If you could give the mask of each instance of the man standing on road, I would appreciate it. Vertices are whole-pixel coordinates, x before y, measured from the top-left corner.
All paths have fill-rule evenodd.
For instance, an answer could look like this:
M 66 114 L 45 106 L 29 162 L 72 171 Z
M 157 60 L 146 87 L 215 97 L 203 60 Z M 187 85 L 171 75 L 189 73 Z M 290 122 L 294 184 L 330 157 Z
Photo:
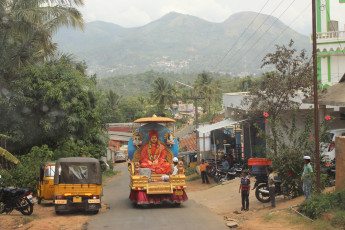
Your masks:
M 209 184 L 209 182 L 207 174 L 206 167 L 210 164 L 206 163 L 205 162 L 203 158 L 201 161 L 200 167 L 199 165 L 201 173 L 202 181 L 203 185 L 206 181 L 207 184 Z
M 310 198 L 311 184 L 311 178 L 313 171 L 313 170 L 310 163 L 310 156 L 304 156 L 304 170 L 302 174 L 302 178 L 301 178 L 303 182 L 303 191 L 306 197 L 306 199 L 308 199 Z

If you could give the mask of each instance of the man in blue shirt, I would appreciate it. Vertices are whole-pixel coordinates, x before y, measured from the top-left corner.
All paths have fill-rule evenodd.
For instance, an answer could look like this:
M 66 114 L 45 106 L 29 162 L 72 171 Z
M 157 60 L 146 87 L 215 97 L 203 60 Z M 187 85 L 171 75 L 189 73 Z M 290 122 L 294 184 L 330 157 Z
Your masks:
M 223 169 L 224 169 L 228 170 L 230 167 L 228 162 L 225 157 L 222 157 L 222 165 Z
M 304 156 L 304 170 L 302 174 L 302 178 L 301 178 L 303 182 L 303 191 L 306 197 L 306 199 L 308 199 L 310 198 L 311 184 L 311 178 L 313 171 L 313 170 L 310 164 L 310 156 Z

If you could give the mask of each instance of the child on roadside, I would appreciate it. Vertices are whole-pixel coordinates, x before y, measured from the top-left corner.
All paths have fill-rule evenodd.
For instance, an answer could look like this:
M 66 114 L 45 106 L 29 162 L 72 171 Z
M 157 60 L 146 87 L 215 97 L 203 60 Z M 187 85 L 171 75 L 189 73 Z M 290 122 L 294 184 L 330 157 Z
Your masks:
M 247 171 L 243 170 L 242 172 L 242 176 L 240 185 L 239 189 L 239 193 L 241 193 L 242 202 L 242 206 L 241 210 L 244 211 L 248 211 L 249 209 L 249 203 L 250 185 L 250 179 L 249 179 Z
M 271 208 L 275 208 L 276 207 L 275 202 L 275 184 L 273 170 L 271 167 L 268 167 L 267 170 L 268 179 L 269 193 L 270 198 L 271 202 Z

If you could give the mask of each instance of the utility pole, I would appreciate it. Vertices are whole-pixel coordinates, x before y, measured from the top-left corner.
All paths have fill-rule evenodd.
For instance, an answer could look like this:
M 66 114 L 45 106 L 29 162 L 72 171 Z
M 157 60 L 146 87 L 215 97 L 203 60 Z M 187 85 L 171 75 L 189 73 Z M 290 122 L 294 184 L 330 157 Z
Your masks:
M 314 109 L 315 141 L 315 160 L 317 175 L 317 192 L 320 193 L 321 191 L 320 167 L 320 162 L 319 141 L 319 118 L 318 97 L 318 87 L 317 70 L 317 66 L 316 35 L 316 0 L 312 0 L 312 23 L 313 51 L 313 78 L 314 82 L 313 86 L 314 98 Z
M 198 97 L 196 93 L 196 88 L 181 82 L 177 81 L 175 82 L 182 85 L 193 89 L 193 94 L 191 98 L 188 98 L 194 100 L 195 110 L 195 118 L 196 130 L 199 128 L 199 124 L 198 105 L 198 100 L 201 99 L 205 99 L 202 97 Z M 200 144 L 199 133 L 200 132 L 196 131 L 196 137 L 197 153 L 197 161 L 199 165 L 201 161 Z

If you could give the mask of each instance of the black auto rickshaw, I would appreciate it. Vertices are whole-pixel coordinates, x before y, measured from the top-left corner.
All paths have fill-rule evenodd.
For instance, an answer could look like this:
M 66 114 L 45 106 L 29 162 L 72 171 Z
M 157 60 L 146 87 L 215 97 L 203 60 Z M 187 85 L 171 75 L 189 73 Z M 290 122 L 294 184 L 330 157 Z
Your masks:
M 37 191 L 37 201 L 40 205 L 42 200 L 53 200 L 54 190 L 54 184 L 55 166 L 55 162 L 46 162 L 41 165 L 40 170 L 40 174 Z
M 96 158 L 73 157 L 71 158 L 60 158 L 56 163 L 56 173 L 54 177 L 54 198 L 55 210 L 57 214 L 64 211 L 68 211 L 77 209 L 82 210 L 96 214 L 101 207 L 102 183 L 102 177 L 100 163 Z

